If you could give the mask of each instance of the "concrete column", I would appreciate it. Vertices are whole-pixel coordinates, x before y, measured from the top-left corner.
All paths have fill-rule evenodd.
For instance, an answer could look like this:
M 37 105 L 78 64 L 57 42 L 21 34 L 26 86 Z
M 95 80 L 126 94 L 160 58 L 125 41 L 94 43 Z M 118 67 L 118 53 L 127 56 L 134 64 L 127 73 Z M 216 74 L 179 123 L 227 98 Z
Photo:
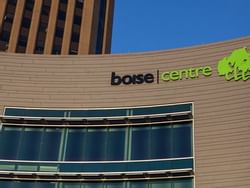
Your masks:
M 87 0 L 85 1 L 84 2 L 84 6 L 83 10 L 81 26 L 80 35 L 79 45 L 78 50 L 78 54 L 88 54 L 92 52 L 96 45 L 96 35 L 93 35 L 94 32 L 96 34 L 98 23 L 98 16 L 94 14 L 98 14 L 98 11 L 95 10 L 99 8 L 99 5 L 100 1 L 98 0 Z
M 65 55 L 69 54 L 70 43 L 71 41 L 71 37 L 73 22 L 75 6 L 76 2 L 75 0 L 72 0 L 68 3 L 67 10 L 65 24 L 63 38 L 62 45 L 61 54 Z
M 21 26 L 22 19 L 24 10 L 25 2 L 25 0 L 17 0 L 16 8 L 13 22 L 11 31 L 9 43 L 7 52 L 15 52 L 16 50 L 19 34 Z
M 44 54 L 51 54 L 52 52 L 54 38 L 56 25 L 58 9 L 59 7 L 59 0 L 51 0 L 51 5 L 49 17 L 48 26 L 46 36 L 45 43 Z
M 1 32 L 4 20 L 6 7 L 7 7 L 7 0 L 1 0 L 0 7 L 0 32 Z
M 105 16 L 105 22 L 104 26 L 103 41 L 102 50 L 102 54 L 105 54 L 110 53 L 111 49 L 111 44 L 112 30 L 113 20 L 114 4 L 114 0 L 107 0 Z
M 26 53 L 32 54 L 33 53 L 35 48 L 37 35 L 39 26 L 40 17 L 42 6 L 42 2 L 44 2 L 40 0 L 36 0 L 34 3 L 34 7 L 33 10 L 31 23 L 29 33 L 26 50 Z

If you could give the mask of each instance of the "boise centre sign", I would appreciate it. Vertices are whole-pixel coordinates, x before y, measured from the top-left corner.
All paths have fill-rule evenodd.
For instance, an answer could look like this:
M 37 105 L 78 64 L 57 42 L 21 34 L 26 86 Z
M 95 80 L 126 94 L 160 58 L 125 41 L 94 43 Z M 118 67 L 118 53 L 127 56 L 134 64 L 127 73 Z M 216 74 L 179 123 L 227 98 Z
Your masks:
M 111 85 L 118 85 L 125 84 L 123 85 L 138 84 L 145 84 L 157 82 L 158 84 L 160 79 L 161 80 L 166 82 L 171 81 L 176 81 L 186 79 L 196 79 L 200 77 L 210 77 L 213 73 L 212 66 L 207 65 L 203 67 L 199 67 L 168 71 L 162 71 L 161 74 L 159 70 L 156 71 L 156 75 L 152 73 L 129 74 L 123 75 L 119 75 L 112 71 L 111 78 Z M 229 56 L 225 57 L 218 62 L 217 67 L 217 71 L 219 76 L 224 76 L 225 80 L 229 81 L 230 80 L 236 80 L 234 81 L 242 80 L 247 81 L 250 77 L 250 53 L 248 52 L 246 47 L 242 47 L 233 51 Z

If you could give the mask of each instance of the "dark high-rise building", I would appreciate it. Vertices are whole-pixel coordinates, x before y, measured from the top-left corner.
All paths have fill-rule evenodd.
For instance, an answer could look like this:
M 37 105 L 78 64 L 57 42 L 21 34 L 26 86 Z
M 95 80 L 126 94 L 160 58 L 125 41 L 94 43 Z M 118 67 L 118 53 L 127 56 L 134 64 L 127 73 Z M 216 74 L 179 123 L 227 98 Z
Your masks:
M 13 52 L 13 53 L 46 54 L 102 54 L 110 52 L 111 35 L 113 11 L 113 0 L 1 0 L 0 7 L 0 51 Z

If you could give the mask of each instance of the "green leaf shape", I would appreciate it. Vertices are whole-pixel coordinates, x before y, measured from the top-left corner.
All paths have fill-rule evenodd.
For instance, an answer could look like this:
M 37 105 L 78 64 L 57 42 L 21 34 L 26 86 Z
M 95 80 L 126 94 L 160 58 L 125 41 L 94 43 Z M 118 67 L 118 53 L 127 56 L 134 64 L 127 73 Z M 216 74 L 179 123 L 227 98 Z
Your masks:
M 250 70 L 250 53 L 247 52 L 247 48 L 245 47 L 238 49 L 233 52 L 230 57 L 232 62 L 233 60 L 235 63 L 235 67 L 240 71 L 244 72 L 244 73 Z
M 243 72 L 244 73 L 245 73 L 250 70 L 250 53 L 248 52 L 246 47 L 242 47 L 233 51 L 229 56 L 225 57 L 219 61 L 217 66 L 218 72 L 220 76 L 225 75 L 227 76 L 228 75 L 234 71 L 238 70 Z
M 229 61 L 227 57 L 225 57 L 221 60 L 220 60 L 217 66 L 218 71 L 220 76 L 221 76 L 231 73 L 233 70 L 232 66 L 231 66 Z

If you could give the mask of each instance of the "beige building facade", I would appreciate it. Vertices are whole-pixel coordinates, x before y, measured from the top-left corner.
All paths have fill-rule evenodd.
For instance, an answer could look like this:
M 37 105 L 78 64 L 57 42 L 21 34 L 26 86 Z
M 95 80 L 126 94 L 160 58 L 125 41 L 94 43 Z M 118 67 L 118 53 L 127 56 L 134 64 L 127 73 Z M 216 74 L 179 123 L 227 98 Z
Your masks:
M 37 55 L 4 53 L 0 54 L 0 111 L 2 115 L 1 120 L 1 125 L 9 121 L 4 111 L 7 107 L 18 108 L 64 109 L 98 109 L 134 107 L 191 103 L 192 107 L 193 145 L 193 168 L 187 177 L 192 178 L 196 188 L 246 188 L 250 186 L 250 96 L 250 79 L 226 80 L 225 76 L 219 76 L 217 68 L 219 61 L 228 56 L 235 50 L 245 47 L 250 50 L 250 36 L 240 39 L 193 47 L 163 51 L 129 54 L 109 55 L 73 56 L 63 55 L 59 56 L 45 55 L 41 56 Z M 5 170 L 1 170 L 1 180 L 5 177 Z M 21 177 L 13 175 L 20 181 Z M 172 179 L 166 174 L 165 178 Z

